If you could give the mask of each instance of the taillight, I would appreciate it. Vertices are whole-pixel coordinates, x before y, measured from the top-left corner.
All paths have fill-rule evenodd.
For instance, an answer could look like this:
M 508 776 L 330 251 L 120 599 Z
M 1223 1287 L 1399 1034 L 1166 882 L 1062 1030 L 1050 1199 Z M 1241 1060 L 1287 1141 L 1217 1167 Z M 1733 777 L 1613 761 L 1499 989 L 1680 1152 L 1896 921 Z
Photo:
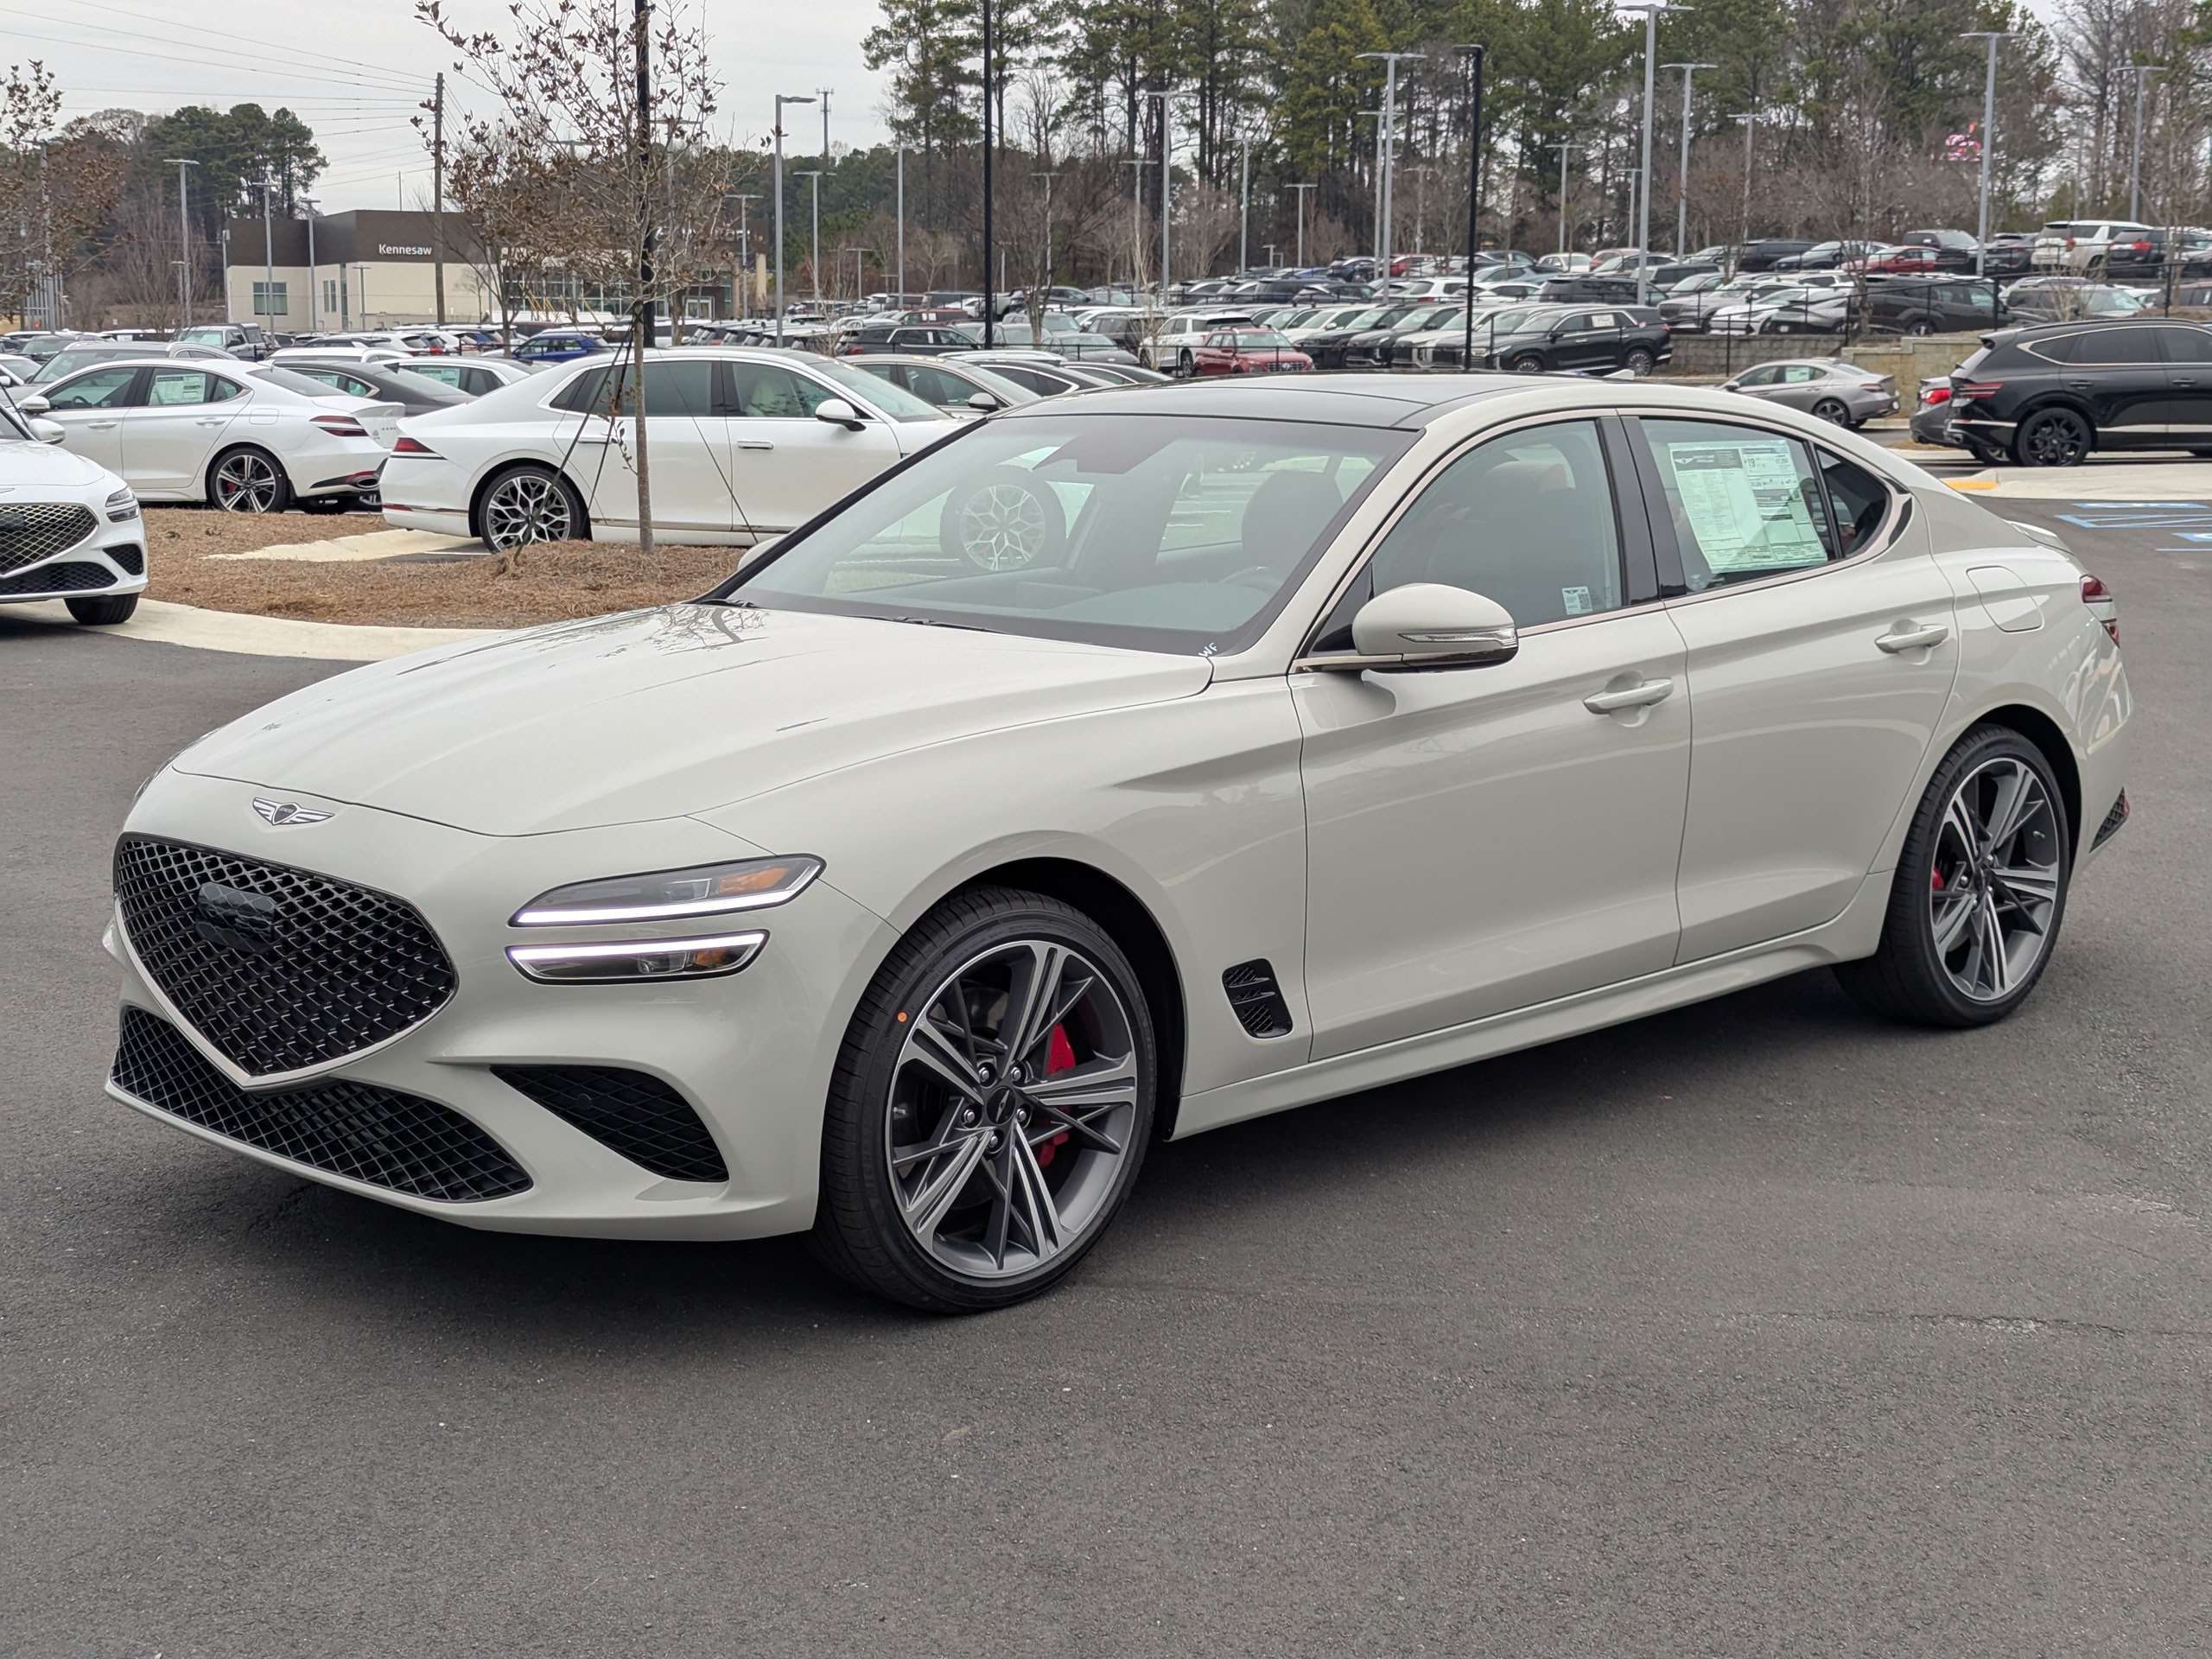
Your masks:
M 406 454 L 435 457 L 435 452 L 411 437 L 403 435 L 397 438 L 391 449 L 392 454 Z
M 311 423 L 329 434 L 342 437 L 365 437 L 369 435 L 354 416 L 345 415 L 325 415 L 311 417 Z
M 1938 386 L 1929 390 L 1925 394 L 1924 400 L 1927 404 L 1933 405 L 1947 403 L 1952 399 L 1953 391 L 1949 386 Z
M 1972 383 L 1954 386 L 1954 397 L 1960 400 L 1969 400 L 1980 397 L 1993 397 L 2003 390 L 2003 382 Z
M 2080 592 L 2082 602 L 2115 644 L 2120 640 L 2117 598 L 2101 580 L 2093 575 L 2085 575 L 2082 580 Z

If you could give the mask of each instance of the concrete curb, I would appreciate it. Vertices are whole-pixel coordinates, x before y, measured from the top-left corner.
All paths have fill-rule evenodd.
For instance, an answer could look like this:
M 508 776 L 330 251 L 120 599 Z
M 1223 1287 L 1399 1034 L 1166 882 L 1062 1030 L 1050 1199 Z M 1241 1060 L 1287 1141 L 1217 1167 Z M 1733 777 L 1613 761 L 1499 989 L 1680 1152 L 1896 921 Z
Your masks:
M 82 628 L 87 633 L 238 654 L 346 662 L 378 662 L 442 645 L 482 638 L 502 630 L 457 629 L 332 624 L 208 610 L 142 598 L 131 620 L 117 626 Z M 61 601 L 7 607 L 10 617 L 77 627 Z

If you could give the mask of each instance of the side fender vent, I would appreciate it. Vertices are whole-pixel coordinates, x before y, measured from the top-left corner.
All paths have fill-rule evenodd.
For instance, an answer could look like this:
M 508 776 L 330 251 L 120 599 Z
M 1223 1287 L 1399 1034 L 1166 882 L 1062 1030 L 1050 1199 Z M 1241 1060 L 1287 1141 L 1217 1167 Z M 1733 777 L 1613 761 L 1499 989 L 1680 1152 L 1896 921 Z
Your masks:
M 1292 1018 L 1269 961 L 1256 959 L 1230 967 L 1223 974 L 1223 982 L 1232 1012 L 1249 1035 L 1261 1039 L 1287 1035 L 1293 1030 Z

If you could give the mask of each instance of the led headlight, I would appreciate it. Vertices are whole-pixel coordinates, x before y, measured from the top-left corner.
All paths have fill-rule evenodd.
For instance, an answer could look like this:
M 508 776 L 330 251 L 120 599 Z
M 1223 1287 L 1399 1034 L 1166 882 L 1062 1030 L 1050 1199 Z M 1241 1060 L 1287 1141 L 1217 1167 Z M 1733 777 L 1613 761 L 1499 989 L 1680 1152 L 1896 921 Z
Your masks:
M 804 888 L 823 868 L 822 860 L 804 855 L 787 857 L 756 859 L 593 880 L 565 886 L 539 895 L 510 919 L 514 926 L 572 925 L 646 922 L 714 915 L 768 907 L 786 902 Z
M 111 493 L 105 503 L 105 517 L 111 522 L 125 522 L 140 517 L 139 507 L 132 491 L 127 486 Z
M 528 977 L 550 982 L 607 982 L 704 978 L 735 973 L 752 963 L 768 937 L 765 932 L 751 931 L 705 938 L 510 947 L 506 954 L 516 967 Z

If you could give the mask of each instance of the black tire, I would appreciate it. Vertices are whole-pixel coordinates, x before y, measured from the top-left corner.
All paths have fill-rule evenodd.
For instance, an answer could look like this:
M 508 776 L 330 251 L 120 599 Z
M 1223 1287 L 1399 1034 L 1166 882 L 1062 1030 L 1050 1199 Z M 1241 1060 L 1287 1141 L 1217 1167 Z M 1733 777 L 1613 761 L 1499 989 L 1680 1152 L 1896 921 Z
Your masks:
M 2014 729 L 1987 724 L 1969 730 L 1937 768 L 1908 829 L 1894 876 L 1879 945 L 1872 957 L 1835 965 L 1834 971 L 1847 994 L 1868 1010 L 1906 1022 L 1957 1029 L 1994 1023 L 2012 1013 L 2033 989 L 2054 950 L 2071 880 L 2072 835 L 2065 819 L 2064 798 L 2044 752 Z M 2038 779 L 2050 808 L 2048 825 L 2033 830 L 2037 847 L 2051 858 L 2056 879 L 2038 956 L 2007 993 L 1989 998 L 1970 997 L 1955 982 L 1938 949 L 1931 890 L 1941 891 L 1947 812 L 1961 783 L 1992 762 L 2017 762 Z
M 565 477 L 542 465 L 524 464 L 508 468 L 493 478 L 479 499 L 475 518 L 477 533 L 493 552 L 506 553 L 535 543 L 591 539 L 590 523 L 581 494 Z
M 1623 366 L 1639 378 L 1648 376 L 1656 368 L 1656 359 L 1650 351 L 1640 347 L 1632 349 L 1626 353 Z
M 893 949 L 853 1014 L 831 1081 L 823 1125 L 821 1190 L 810 1247 L 825 1266 L 865 1290 L 928 1312 L 972 1312 L 1005 1306 L 1042 1293 L 1070 1272 L 1104 1233 L 1135 1181 L 1150 1135 L 1158 1078 L 1157 1049 L 1140 981 L 1113 939 L 1085 914 L 1055 899 L 1010 888 L 982 888 L 955 895 L 930 912 Z M 990 1275 L 959 1272 L 925 1247 L 900 1211 L 893 1166 L 894 1095 L 910 1019 L 920 1020 L 950 975 L 997 949 L 1027 941 L 1053 942 L 1079 953 L 1099 972 L 1128 1015 L 1125 1033 L 1135 1078 L 1133 1109 L 1122 1126 L 1122 1149 L 1079 1234 L 1033 1267 Z M 1071 1154 L 1061 1192 L 1094 1175 L 1076 1160 Z M 976 1185 L 983 1207 L 989 1209 L 988 1189 Z M 989 1173 L 979 1167 L 973 1182 L 982 1183 Z
M 2011 458 L 2005 451 L 1985 444 L 1969 442 L 1965 446 L 1974 459 L 1984 466 L 1993 467 L 2007 464 Z
M 1920 337 L 1932 336 L 1936 331 L 1932 321 L 1923 318 L 1916 320 L 1904 330 L 1909 336 Z
M 1180 378 L 1193 378 L 1196 373 L 1196 366 L 1193 354 L 1188 348 L 1183 348 L 1179 354 L 1176 373 Z
M 207 477 L 207 500 L 210 505 L 227 512 L 272 514 L 283 512 L 292 503 L 293 493 L 288 475 L 280 460 L 256 445 L 239 445 L 223 451 L 210 463 Z
M 74 620 L 84 626 L 114 626 L 126 621 L 134 613 L 138 601 L 138 594 L 117 595 L 81 595 L 67 597 L 65 602 Z
M 1050 567 L 1057 563 L 1066 544 L 1066 524 L 1064 507 L 1051 485 L 1020 467 L 999 467 L 987 473 L 970 486 L 949 494 L 940 513 L 940 550 L 977 570 L 991 572 Z
M 1524 355 L 1514 359 L 1509 365 L 1512 372 L 1527 374 L 1535 374 L 1545 372 L 1545 365 L 1541 358 L 1535 355 Z
M 1839 399 L 1824 398 L 1816 402 L 1810 411 L 1815 417 L 1838 425 L 1847 425 L 1851 423 L 1847 408 Z
M 2082 465 L 2094 445 L 2094 432 L 2086 418 L 2067 408 L 2053 408 L 2036 412 L 2021 423 L 2013 440 L 2012 453 L 2015 462 L 2024 467 L 2069 467 Z

